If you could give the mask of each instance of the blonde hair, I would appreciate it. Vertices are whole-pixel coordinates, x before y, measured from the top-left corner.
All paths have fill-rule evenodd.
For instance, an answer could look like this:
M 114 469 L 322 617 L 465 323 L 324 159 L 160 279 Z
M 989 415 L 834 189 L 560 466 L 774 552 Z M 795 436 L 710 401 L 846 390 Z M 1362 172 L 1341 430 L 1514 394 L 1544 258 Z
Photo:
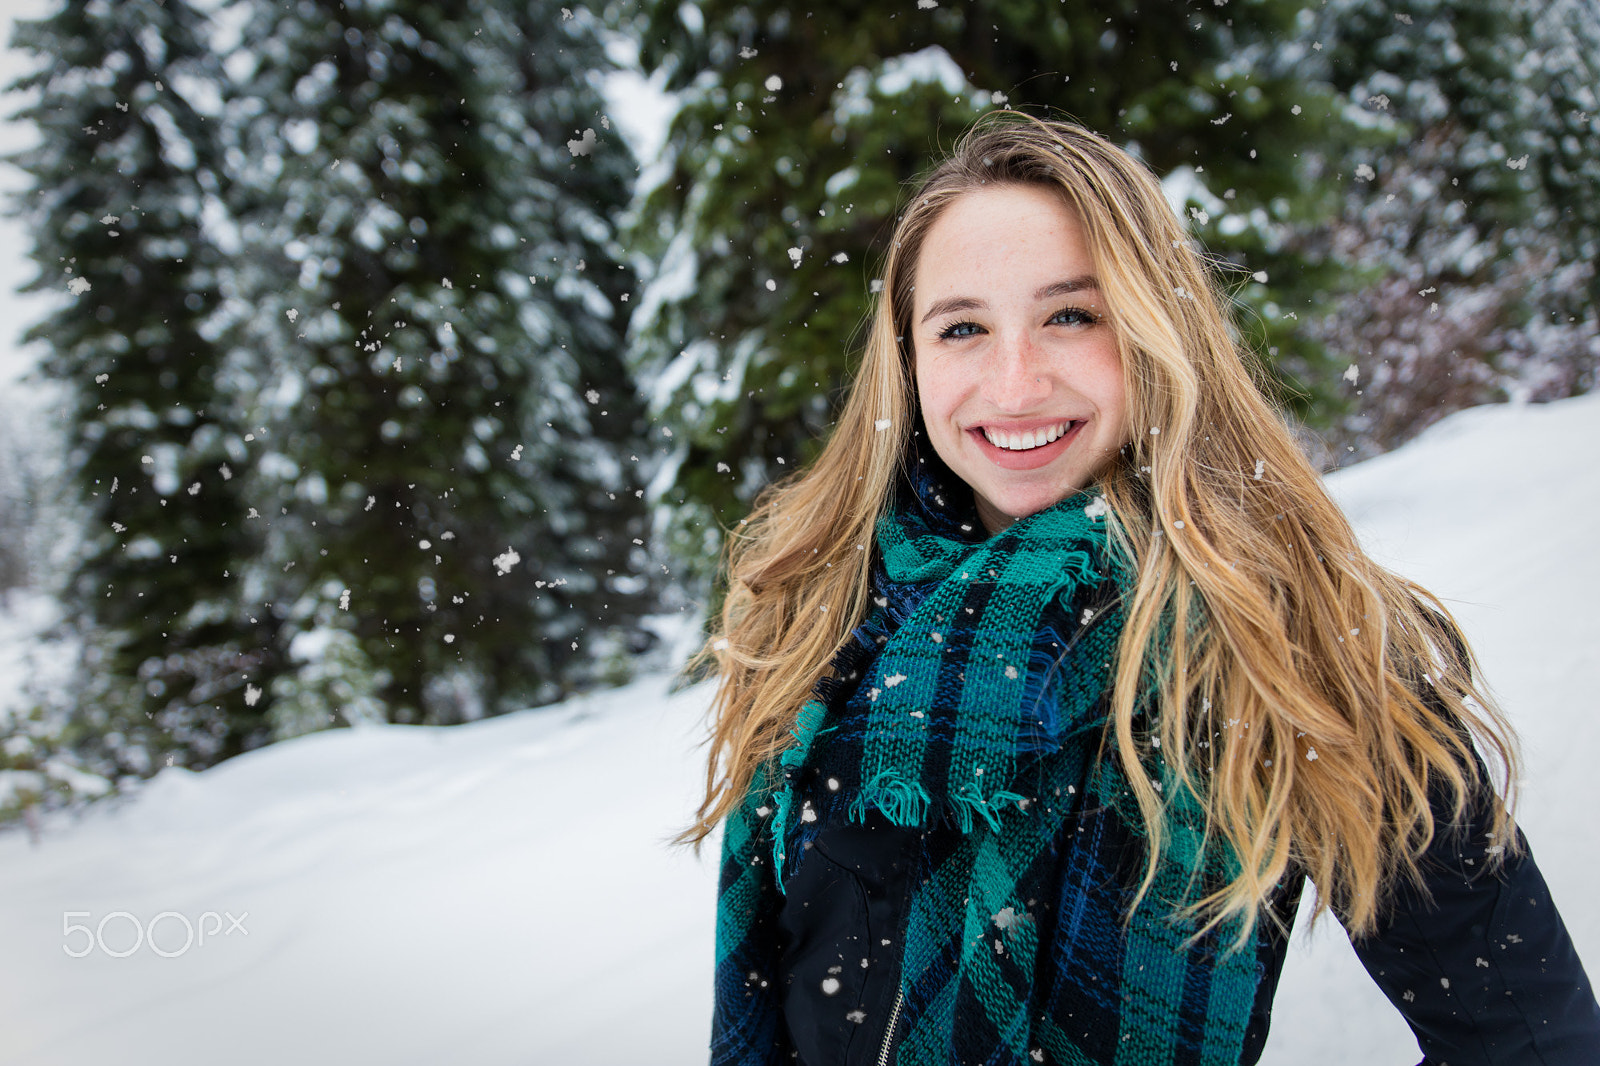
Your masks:
M 1237 858 L 1237 875 L 1191 904 L 1208 928 L 1232 915 L 1247 935 L 1276 885 L 1296 866 L 1318 885 L 1317 914 L 1332 906 L 1354 933 L 1372 929 L 1387 889 L 1399 877 L 1417 878 L 1419 856 L 1438 830 L 1430 797 L 1460 819 L 1486 783 L 1473 738 L 1513 781 L 1516 758 L 1510 728 L 1473 680 L 1472 657 L 1437 598 L 1372 562 L 1253 377 L 1232 330 L 1212 271 L 1144 166 L 1106 140 L 1075 126 L 1001 111 L 980 121 L 924 180 L 896 225 L 860 370 L 833 435 L 811 467 L 768 489 L 726 543 L 727 592 L 719 622 L 700 658 L 720 669 L 704 800 L 682 840 L 698 842 L 744 797 L 758 770 L 785 749 L 799 708 L 868 607 L 873 526 L 886 507 L 917 416 L 909 320 L 917 259 L 929 229 L 952 199 L 984 185 L 1024 184 L 1055 189 L 1081 220 L 1122 362 L 1132 439 L 1097 481 L 1111 506 L 1114 536 L 1135 574 L 1116 663 L 1107 746 L 1121 762 L 1146 822 L 1149 852 L 1143 891 L 1151 884 L 1166 841 L 1163 792 L 1150 782 L 1156 761 L 1205 806 L 1207 839 L 1223 842 Z M 1502 844 L 1513 837 L 1506 807 L 1493 802 L 1493 831 Z M 1152 684 L 1155 700 L 1147 731 L 1135 711 Z

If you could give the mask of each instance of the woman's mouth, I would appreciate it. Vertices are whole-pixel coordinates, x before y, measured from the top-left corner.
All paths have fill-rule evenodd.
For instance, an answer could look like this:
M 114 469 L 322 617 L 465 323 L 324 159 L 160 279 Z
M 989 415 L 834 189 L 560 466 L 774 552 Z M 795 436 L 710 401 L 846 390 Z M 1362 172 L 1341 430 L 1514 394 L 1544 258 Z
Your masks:
M 983 454 L 998 467 L 1013 470 L 1032 470 L 1049 464 L 1069 447 L 1086 423 L 1081 420 L 1063 420 L 1056 422 L 1020 430 L 988 426 L 975 427 L 969 431 Z
M 1023 431 L 1011 431 L 984 426 L 980 428 L 984 438 L 995 447 L 1010 451 L 1027 451 L 1052 443 L 1065 434 L 1075 423 L 1067 420 L 1047 426 Z

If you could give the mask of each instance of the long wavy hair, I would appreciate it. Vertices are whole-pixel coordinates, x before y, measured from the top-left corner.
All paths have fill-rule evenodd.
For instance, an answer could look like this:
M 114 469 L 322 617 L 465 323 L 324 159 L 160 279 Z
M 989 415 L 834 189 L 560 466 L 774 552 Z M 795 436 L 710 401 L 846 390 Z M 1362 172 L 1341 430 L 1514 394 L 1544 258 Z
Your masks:
M 1419 856 L 1438 831 L 1435 811 L 1449 810 L 1455 822 L 1493 786 L 1473 742 L 1499 767 L 1503 790 L 1516 778 L 1511 729 L 1474 680 L 1475 665 L 1446 609 L 1430 593 L 1370 560 L 1257 382 L 1227 317 L 1217 272 L 1196 247 L 1145 165 L 1100 137 L 1077 126 L 1002 111 L 982 119 L 923 180 L 895 227 L 861 365 L 832 437 L 810 467 L 769 488 L 727 539 L 723 610 L 698 661 L 720 671 L 703 802 L 681 841 L 698 843 L 745 796 L 760 769 L 787 747 L 798 710 L 868 606 L 874 523 L 888 506 L 910 434 L 919 423 L 909 319 L 918 258 L 929 229 L 954 199 L 976 188 L 1011 183 L 1054 189 L 1081 220 L 1123 367 L 1131 439 L 1096 482 L 1111 506 L 1113 536 L 1135 575 L 1118 652 L 1103 756 L 1120 759 L 1147 825 L 1146 891 L 1165 848 L 1165 806 L 1173 792 L 1151 784 L 1157 761 L 1205 806 L 1208 841 L 1223 843 L 1237 859 L 1236 875 L 1189 905 L 1207 928 L 1234 916 L 1247 936 L 1275 887 L 1296 867 L 1316 883 L 1318 915 L 1331 906 L 1354 933 L 1371 930 L 1387 890 L 1399 877 L 1417 878 Z M 1513 839 L 1505 803 L 1494 799 L 1493 830 L 1503 844 Z

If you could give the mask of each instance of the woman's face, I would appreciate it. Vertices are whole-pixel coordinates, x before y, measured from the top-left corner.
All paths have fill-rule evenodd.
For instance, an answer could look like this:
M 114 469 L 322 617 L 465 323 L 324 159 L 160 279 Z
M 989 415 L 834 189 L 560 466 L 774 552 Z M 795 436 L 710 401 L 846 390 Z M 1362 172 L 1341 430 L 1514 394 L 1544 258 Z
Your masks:
M 938 456 L 973 490 L 980 519 L 991 534 L 1086 487 L 1127 439 L 1125 391 L 1120 363 L 1080 221 L 1058 193 L 1038 186 L 1012 184 L 963 192 L 946 206 L 928 232 L 916 264 L 911 330 L 921 414 Z

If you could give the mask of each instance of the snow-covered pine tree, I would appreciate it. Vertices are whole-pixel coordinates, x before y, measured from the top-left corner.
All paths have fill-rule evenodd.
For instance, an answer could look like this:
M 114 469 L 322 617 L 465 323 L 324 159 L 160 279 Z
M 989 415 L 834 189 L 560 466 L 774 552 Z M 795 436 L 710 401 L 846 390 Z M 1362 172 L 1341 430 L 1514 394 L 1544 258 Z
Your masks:
M 641 59 L 681 95 L 660 180 L 644 206 L 638 238 L 662 263 L 636 321 L 632 355 L 660 416 L 675 432 L 677 472 L 667 498 L 680 509 L 672 546 L 685 560 L 714 560 L 721 525 L 739 518 L 760 488 L 810 458 L 847 386 L 857 332 L 871 292 L 874 242 L 886 236 L 903 189 L 979 114 L 1004 106 L 1073 117 L 1131 146 L 1163 174 L 1183 170 L 1173 192 L 1192 209 L 1193 229 L 1213 251 L 1240 265 L 1241 299 L 1262 311 L 1251 326 L 1292 401 L 1303 405 L 1334 380 L 1317 345 L 1297 342 L 1293 315 L 1329 277 L 1315 264 L 1286 253 L 1283 231 L 1324 214 L 1328 185 L 1311 165 L 1313 151 L 1352 137 L 1325 89 L 1303 81 L 1286 43 L 1306 48 L 1296 2 L 1261 0 L 1221 7 L 1208 1 L 1164 6 L 1158 14 L 1137 0 L 999 0 L 981 5 L 913 5 L 887 0 L 799 9 L 778 0 L 651 0 Z
M 1549 400 L 1593 388 L 1600 363 L 1600 276 L 1594 267 L 1600 243 L 1600 66 L 1600 16 L 1593 5 L 1562 0 L 1509 0 L 1491 5 L 1463 0 L 1426 0 L 1399 13 L 1375 0 L 1335 0 L 1319 12 L 1317 33 L 1326 46 L 1311 62 L 1311 74 L 1330 83 L 1371 125 L 1391 132 L 1384 141 L 1330 163 L 1343 171 L 1347 183 L 1341 211 L 1307 238 L 1329 244 L 1335 258 L 1352 265 L 1361 290 L 1306 326 L 1355 368 L 1345 388 L 1354 400 L 1351 410 L 1331 428 L 1332 462 L 1349 462 L 1392 448 L 1456 409 L 1515 396 Z
M 636 164 L 605 115 L 596 80 L 609 66 L 594 18 L 551 1 L 302 0 L 251 4 L 229 106 L 239 173 L 233 200 L 257 274 L 250 284 L 250 337 L 262 383 L 254 523 L 270 541 L 254 594 L 287 628 L 292 669 L 270 693 L 274 725 L 284 735 L 364 716 L 446 723 L 546 701 L 596 682 L 641 634 L 637 622 L 652 586 L 643 574 L 646 511 L 636 470 L 643 415 L 621 356 L 632 282 L 614 235 L 614 217 L 626 205 Z
M 221 188 L 215 103 L 221 70 L 207 47 L 206 21 L 187 0 L 65 0 L 49 18 L 17 23 L 13 44 L 35 55 L 35 71 L 19 82 L 33 100 L 20 114 L 39 130 L 39 146 L 14 159 L 31 179 L 19 202 L 40 273 L 32 288 L 61 295 L 59 307 L 27 335 L 45 346 L 41 372 L 62 386 L 68 463 L 83 517 L 77 563 L 63 594 L 86 639 L 87 654 L 75 700 L 79 755 L 106 776 L 147 772 L 166 762 L 200 767 L 252 746 L 268 736 L 258 697 L 275 671 L 275 618 L 238 609 L 243 563 L 258 551 L 259 541 L 244 523 L 239 491 L 251 468 L 216 327 L 226 261 L 214 226 Z

